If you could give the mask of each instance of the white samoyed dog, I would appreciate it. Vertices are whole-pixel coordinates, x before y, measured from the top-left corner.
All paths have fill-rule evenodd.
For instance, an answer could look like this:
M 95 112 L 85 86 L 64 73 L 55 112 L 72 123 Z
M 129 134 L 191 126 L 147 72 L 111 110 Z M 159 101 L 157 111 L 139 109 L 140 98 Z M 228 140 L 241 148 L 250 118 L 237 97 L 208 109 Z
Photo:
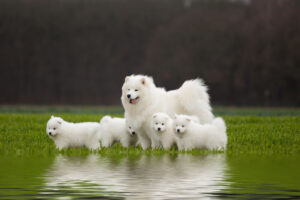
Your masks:
M 47 123 L 46 131 L 50 138 L 54 140 L 56 147 L 60 150 L 64 148 L 75 147 L 86 147 L 93 150 L 100 148 L 99 137 L 100 123 L 94 122 L 86 122 L 76 123 L 68 122 L 59 117 L 52 116 Z
M 174 128 L 175 134 L 178 138 L 177 143 L 179 150 L 190 150 L 196 148 L 200 149 L 219 150 L 225 150 L 227 142 L 226 127 L 225 123 L 223 119 L 219 117 L 213 119 L 212 123 L 206 124 L 201 124 L 191 120 L 189 116 L 183 115 L 175 115 L 173 126 Z
M 140 143 L 143 149 L 148 148 L 152 142 L 154 147 L 158 145 L 151 137 L 152 129 L 150 123 L 149 123 L 153 114 L 159 112 L 163 112 L 174 118 L 175 113 L 191 115 L 195 115 L 199 118 L 201 123 L 210 123 L 213 119 L 207 88 L 204 84 L 201 79 L 185 81 L 179 89 L 166 92 L 165 89 L 156 87 L 153 81 L 152 77 L 141 75 L 132 75 L 126 77 L 122 89 L 121 101 L 125 110 L 125 118 L 132 124 L 133 128 L 137 131 Z
M 152 137 L 155 137 L 155 139 L 163 148 L 168 150 L 171 149 L 172 146 L 177 144 L 176 140 L 176 136 L 174 135 L 173 128 L 173 121 L 167 114 L 163 113 L 157 113 L 153 114 L 151 123 L 152 129 L 153 130 Z
M 102 118 L 100 122 L 100 127 L 101 125 L 100 132 L 100 137 L 101 143 L 103 147 L 107 147 L 111 146 L 116 142 L 120 142 L 122 146 L 127 147 L 131 145 L 136 145 L 137 141 L 137 138 L 136 133 L 132 127 L 128 124 L 124 118 L 120 118 L 116 117 L 113 118 L 107 115 Z

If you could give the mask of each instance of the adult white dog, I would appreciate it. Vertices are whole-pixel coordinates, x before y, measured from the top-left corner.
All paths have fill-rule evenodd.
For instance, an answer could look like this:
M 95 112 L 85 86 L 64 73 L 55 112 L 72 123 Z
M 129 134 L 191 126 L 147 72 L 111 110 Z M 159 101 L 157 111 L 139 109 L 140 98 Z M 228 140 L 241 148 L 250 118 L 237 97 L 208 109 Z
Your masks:
M 99 135 L 100 123 L 94 122 L 86 122 L 76 123 L 68 122 L 59 117 L 52 116 L 47 123 L 46 131 L 50 138 L 54 140 L 57 148 L 60 149 L 72 147 L 86 147 L 93 150 L 100 148 L 99 139 Z
M 192 120 L 191 120 L 189 116 L 183 115 L 176 115 L 173 124 L 175 134 L 178 138 L 177 143 L 179 150 L 191 150 L 196 148 L 198 149 L 221 150 L 225 150 L 227 142 L 226 127 L 225 123 L 223 119 L 219 117 L 213 119 L 212 123 L 206 124 L 203 125 Z
M 191 115 L 194 115 L 198 117 L 201 123 L 209 123 L 212 121 L 213 117 L 209 100 L 209 96 L 207 92 L 207 88 L 204 84 L 201 79 L 185 81 L 179 89 L 166 92 L 165 89 L 156 87 L 153 81 L 152 77 L 141 75 L 132 75 L 126 77 L 122 89 L 121 101 L 125 110 L 125 117 L 132 125 L 137 132 L 141 146 L 144 150 L 149 147 L 151 143 L 150 135 L 152 131 L 150 123 L 153 114 L 159 112 L 163 112 L 167 114 L 171 117 L 174 117 L 175 113 Z

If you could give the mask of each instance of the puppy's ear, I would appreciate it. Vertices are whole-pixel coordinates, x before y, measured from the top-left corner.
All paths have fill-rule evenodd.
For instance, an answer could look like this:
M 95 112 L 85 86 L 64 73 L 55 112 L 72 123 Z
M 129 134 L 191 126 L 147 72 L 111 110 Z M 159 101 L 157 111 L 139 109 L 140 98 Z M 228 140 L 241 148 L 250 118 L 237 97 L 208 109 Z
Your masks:
M 186 118 L 186 121 L 189 122 L 192 120 L 190 118 Z
M 155 114 L 151 117 L 156 118 L 158 116 Z
M 63 120 L 60 118 L 58 118 L 57 121 L 58 124 L 62 124 Z
M 53 116 L 52 114 L 51 119 L 55 117 Z
M 127 82 L 129 80 L 129 76 L 126 76 L 125 78 L 125 82 Z
M 146 85 L 146 80 L 147 79 L 143 78 L 142 77 L 141 82 L 143 85 Z

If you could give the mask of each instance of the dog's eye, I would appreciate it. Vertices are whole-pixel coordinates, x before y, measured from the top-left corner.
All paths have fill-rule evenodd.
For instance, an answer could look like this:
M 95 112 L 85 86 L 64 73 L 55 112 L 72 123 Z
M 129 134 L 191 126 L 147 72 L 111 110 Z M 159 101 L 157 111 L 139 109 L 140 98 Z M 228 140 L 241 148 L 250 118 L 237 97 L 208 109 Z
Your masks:
M 129 126 L 129 129 L 131 129 L 131 126 Z
M 138 90 L 139 89 L 135 89 L 136 93 Z
M 130 91 L 130 89 L 127 90 Z
M 184 125 L 181 126 L 184 127 Z
M 158 123 L 154 123 L 157 125 L 158 125 Z
M 161 124 L 164 125 L 164 123 Z
M 53 128 L 53 130 L 56 130 L 56 128 Z

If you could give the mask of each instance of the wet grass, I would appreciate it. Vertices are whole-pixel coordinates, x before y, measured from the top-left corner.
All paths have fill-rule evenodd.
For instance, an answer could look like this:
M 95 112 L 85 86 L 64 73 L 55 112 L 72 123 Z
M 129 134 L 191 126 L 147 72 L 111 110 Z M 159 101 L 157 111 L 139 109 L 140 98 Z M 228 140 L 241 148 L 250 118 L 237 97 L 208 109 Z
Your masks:
M 217 108 L 216 114 L 223 116 L 227 124 L 228 130 L 228 144 L 226 154 L 235 156 L 236 155 L 296 155 L 300 153 L 300 113 L 298 109 L 275 109 L 266 111 L 257 109 L 252 110 L 249 108 L 240 109 L 232 108 Z M 85 148 L 75 149 L 73 148 L 64 150 L 60 152 L 56 149 L 54 143 L 45 133 L 46 123 L 49 118 L 52 114 L 60 116 L 69 121 L 79 122 L 84 121 L 99 121 L 104 114 L 111 113 L 109 109 L 95 114 L 85 110 L 79 113 L 77 111 L 67 112 L 57 109 L 52 111 L 47 108 L 43 111 L 26 112 L 4 111 L 0 109 L 0 155 L 4 155 L 29 156 L 33 155 L 38 156 L 54 156 L 61 153 L 68 155 L 85 155 L 95 153 L 104 155 L 121 156 L 137 156 L 141 154 L 152 154 L 156 155 L 165 154 L 176 154 L 179 152 L 175 148 L 169 151 L 161 150 L 148 150 L 144 151 L 139 147 L 124 148 L 118 144 L 110 148 L 104 148 L 98 151 L 92 152 Z M 203 150 L 194 150 L 185 153 L 196 154 L 203 154 L 220 153 Z M 122 116 L 121 112 L 117 112 L 117 108 L 112 109 L 116 111 L 114 116 Z

